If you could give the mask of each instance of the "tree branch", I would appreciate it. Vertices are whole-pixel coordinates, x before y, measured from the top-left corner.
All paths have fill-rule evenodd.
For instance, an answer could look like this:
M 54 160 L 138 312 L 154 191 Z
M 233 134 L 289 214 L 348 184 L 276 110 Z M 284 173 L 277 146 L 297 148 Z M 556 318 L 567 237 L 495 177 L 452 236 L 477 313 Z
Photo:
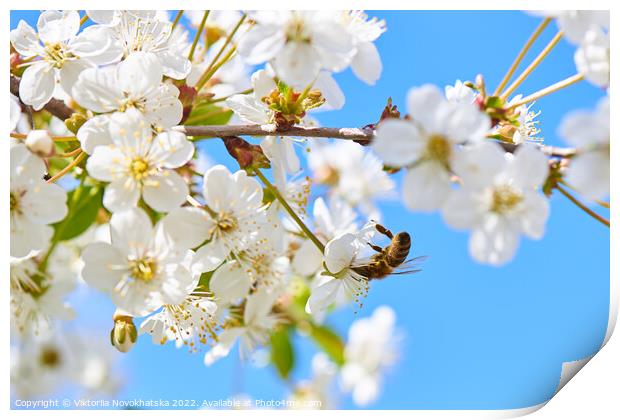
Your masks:
M 368 145 L 372 140 L 375 130 L 369 126 L 360 128 L 300 127 L 294 126 L 284 129 L 278 127 L 274 124 L 258 125 L 246 124 L 248 125 L 222 125 L 200 126 L 177 126 L 172 128 L 189 136 L 211 137 L 216 138 L 248 135 L 253 136 L 271 136 L 275 135 L 300 137 L 329 138 L 351 140 L 362 145 Z M 69 118 L 75 111 L 60 100 L 52 99 L 43 108 L 62 120 Z M 547 155 L 556 157 L 569 158 L 575 154 L 575 149 L 540 145 L 539 148 Z M 11 75 L 11 93 L 19 97 L 19 88 L 20 78 Z M 499 141 L 498 142 L 507 152 L 513 152 L 519 146 L 515 144 Z
M 52 98 L 43 108 L 53 115 L 63 120 L 69 119 L 75 111 L 64 103 L 62 100 Z M 10 89 L 11 93 L 19 98 L 19 92 L 20 78 L 12 75 L 10 77 Z
M 238 136 L 242 135 L 259 136 L 269 136 L 280 135 L 306 137 L 318 137 L 344 139 L 358 141 L 368 141 L 372 138 L 373 130 L 365 128 L 337 128 L 315 127 L 306 127 L 294 126 L 287 129 L 279 129 L 273 124 L 265 125 L 223 125 L 201 126 L 177 126 L 174 129 L 182 132 L 189 136 L 220 137 Z
M 172 128 L 189 136 L 214 137 L 226 137 L 247 135 L 254 136 L 271 136 L 275 135 L 288 136 L 322 138 L 330 138 L 351 140 L 361 144 L 366 145 L 370 143 L 374 134 L 374 130 L 368 127 L 360 128 L 340 128 L 318 127 L 306 127 L 294 126 L 287 129 L 279 129 L 273 124 L 266 125 L 223 125 L 201 126 L 179 126 Z M 562 148 L 544 145 L 540 145 L 539 148 L 546 154 L 550 156 L 566 158 L 570 157 L 575 154 L 575 150 L 571 148 Z M 508 152 L 514 152 L 518 146 L 517 144 L 499 141 L 496 142 Z

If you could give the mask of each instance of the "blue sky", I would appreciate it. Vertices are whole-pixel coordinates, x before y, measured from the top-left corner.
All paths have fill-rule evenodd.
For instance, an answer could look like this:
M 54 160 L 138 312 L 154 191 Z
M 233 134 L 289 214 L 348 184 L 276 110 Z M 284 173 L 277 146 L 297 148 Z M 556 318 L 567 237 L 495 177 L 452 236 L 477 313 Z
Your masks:
M 395 201 L 381 203 L 385 221 L 393 231 L 406 230 L 412 234 L 414 254 L 430 256 L 419 275 L 394 277 L 375 284 L 357 316 L 347 307 L 329 317 L 327 323 L 344 336 L 350 323 L 358 317 L 370 315 L 375 307 L 386 303 L 396 310 L 399 326 L 405 337 L 399 364 L 387 374 L 380 399 L 368 408 L 387 409 L 498 409 L 523 407 L 539 403 L 550 397 L 558 384 L 562 362 L 587 356 L 600 347 L 607 326 L 609 295 L 609 231 L 558 195 L 551 198 L 551 215 L 543 241 L 523 240 L 515 260 L 500 269 L 475 264 L 467 253 L 467 233 L 448 229 L 437 214 L 410 213 Z M 404 99 L 409 88 L 428 82 L 442 87 L 458 78 L 469 81 L 482 72 L 489 86 L 495 87 L 527 38 L 538 24 L 540 19 L 520 12 L 371 12 L 386 20 L 388 30 L 377 42 L 385 70 L 376 86 L 367 86 L 347 71 L 335 76 L 348 100 L 342 110 L 316 114 L 324 126 L 362 126 L 376 120 L 388 95 L 404 110 Z M 231 356 L 206 369 L 201 354 L 189 354 L 186 350 L 152 345 L 148 337 L 143 337 L 130 353 L 121 357 L 127 381 L 120 398 L 172 398 L 218 399 L 242 392 L 256 398 L 284 398 L 287 391 L 271 367 L 258 369 Z M 604 92 L 585 81 L 538 101 L 535 107 L 542 110 L 540 128 L 547 144 L 563 145 L 555 132 L 564 113 L 579 108 L 593 108 Z M 574 74 L 573 47 L 563 40 L 520 88 L 520 93 L 528 94 Z M 103 295 L 92 293 L 89 299 L 77 303 L 84 325 L 108 332 L 113 307 Z M 297 336 L 295 344 L 299 359 L 293 377 L 303 379 L 309 375 L 309 360 L 317 349 L 305 339 Z M 219 142 L 205 142 L 204 147 L 214 160 L 235 167 Z M 552 23 L 524 61 L 528 63 L 557 31 Z M 12 29 L 22 17 L 34 25 L 37 13 L 11 13 Z M 346 396 L 340 401 L 343 408 L 355 408 Z

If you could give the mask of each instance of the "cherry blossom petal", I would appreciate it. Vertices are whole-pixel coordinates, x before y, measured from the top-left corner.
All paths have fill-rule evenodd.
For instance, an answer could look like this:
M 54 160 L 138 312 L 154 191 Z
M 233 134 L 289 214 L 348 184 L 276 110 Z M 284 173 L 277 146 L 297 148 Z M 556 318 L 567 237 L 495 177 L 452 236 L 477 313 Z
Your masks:
M 355 256 L 358 249 L 356 242 L 356 236 L 350 233 L 346 233 L 336 237 L 327 243 L 325 250 L 325 264 L 327 268 L 331 273 L 336 274 L 348 267 L 349 267 Z
M 32 57 L 41 54 L 43 50 L 38 37 L 33 28 L 24 21 L 20 20 L 16 28 L 10 32 L 10 37 L 11 43 L 17 52 L 25 57 Z
M 375 137 L 371 144 L 373 150 L 386 164 L 398 167 L 411 163 L 418 159 L 425 145 L 425 142 L 417 128 L 410 122 L 392 119 L 387 119 L 379 124 Z
M 150 207 L 159 212 L 167 212 L 178 207 L 186 201 L 189 189 L 184 179 L 176 172 L 172 170 L 167 170 L 145 179 L 142 194 L 144 200 Z
M 173 210 L 166 215 L 162 221 L 163 232 L 171 241 L 181 248 L 194 248 L 209 239 L 210 233 L 214 223 L 205 211 L 201 209 L 193 207 L 182 207 Z
M 120 149 L 111 145 L 103 145 L 101 146 L 96 146 L 91 156 L 87 161 L 86 168 L 90 176 L 98 180 L 106 182 L 110 182 L 118 179 L 117 173 L 121 171 L 123 167 L 122 165 L 126 158 Z M 119 181 L 125 181 L 123 179 Z
M 129 209 L 136 206 L 140 197 L 140 191 L 139 187 L 132 178 L 121 178 L 113 181 L 106 187 L 103 198 L 103 204 L 110 212 L 116 212 Z M 98 149 L 106 146 L 100 146 L 95 150 L 95 154 Z
M 109 115 L 97 115 L 87 120 L 79 129 L 76 135 L 80 143 L 82 150 L 88 154 L 92 155 L 96 146 L 103 145 L 108 145 L 112 143 L 112 139 L 110 135 L 108 126 L 109 120 Z
M 66 11 L 46 10 L 40 14 L 37 24 L 37 27 L 40 39 L 45 43 L 55 43 L 64 42 L 74 37 L 77 33 L 80 27 L 80 17 L 78 11 Z
M 125 257 L 119 249 L 109 244 L 100 242 L 95 242 L 86 246 L 82 253 L 81 257 L 85 264 L 81 273 L 82 278 L 90 285 L 104 292 L 111 292 L 114 288 L 121 280 L 127 270 L 127 262 Z
M 19 88 L 19 95 L 21 100 L 26 104 L 31 105 L 37 111 L 43 108 L 49 102 L 53 95 L 56 84 L 55 79 L 55 69 L 42 60 L 27 67 L 22 76 Z
M 497 266 L 503 265 L 514 257 L 519 243 L 519 234 L 510 226 L 502 220 L 500 216 L 493 215 L 489 215 L 486 219 L 484 223 L 472 231 L 469 242 L 469 251 L 473 258 L 479 262 Z
M 224 260 L 230 252 L 220 241 L 211 241 L 197 250 L 191 268 L 193 273 L 203 273 L 215 270 Z
M 234 302 L 246 296 L 251 286 L 252 281 L 242 266 L 237 261 L 230 261 L 217 269 L 211 278 L 209 285 L 210 290 L 214 293 L 214 296 L 224 302 Z
M 111 241 L 114 246 L 118 248 L 123 249 L 129 254 L 134 250 L 143 250 L 147 248 L 153 237 L 152 223 L 145 211 L 139 208 L 132 208 L 124 211 L 118 211 L 113 214 L 110 221 L 110 229 Z
M 370 85 L 374 85 L 381 76 L 382 68 L 382 62 L 378 51 L 375 45 L 371 42 L 357 44 L 357 52 L 351 63 L 351 67 L 354 74 L 360 79 Z
M 54 232 L 52 227 L 32 222 L 25 218 L 21 218 L 11 217 L 10 232 L 10 251 L 11 257 L 21 258 L 26 256 L 32 252 L 37 252 L 46 249 Z
M 439 164 L 431 161 L 432 162 L 423 162 L 409 169 L 404 177 L 402 188 L 403 200 L 406 206 L 410 209 L 425 212 L 433 211 L 438 209 L 443 205 L 451 190 L 451 185 L 450 176 L 446 169 Z
M 29 219 L 37 223 L 44 224 L 48 224 L 60 221 L 66 216 L 68 210 L 66 203 L 67 194 L 63 188 L 55 184 L 49 184 L 41 179 L 30 188 L 22 198 L 20 203 L 25 213 Z

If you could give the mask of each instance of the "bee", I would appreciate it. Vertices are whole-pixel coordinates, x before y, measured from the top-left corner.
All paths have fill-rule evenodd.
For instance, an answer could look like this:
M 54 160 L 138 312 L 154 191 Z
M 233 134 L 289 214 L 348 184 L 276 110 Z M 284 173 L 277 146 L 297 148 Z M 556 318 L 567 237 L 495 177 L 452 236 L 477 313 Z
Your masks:
M 377 245 L 371 244 L 367 244 L 377 253 L 372 255 L 367 263 L 351 268 L 357 273 L 363 276 L 369 280 L 376 279 L 382 279 L 392 274 L 409 274 L 419 272 L 420 268 L 415 268 L 414 264 L 427 258 L 425 257 L 418 257 L 407 260 L 411 246 L 411 238 L 408 232 L 400 232 L 393 236 L 392 231 L 377 223 L 375 227 L 378 232 L 386 236 L 391 241 L 389 245 L 383 248 Z M 398 267 L 405 268 L 404 270 L 396 271 Z M 404 264 L 408 264 L 408 267 L 400 267 Z

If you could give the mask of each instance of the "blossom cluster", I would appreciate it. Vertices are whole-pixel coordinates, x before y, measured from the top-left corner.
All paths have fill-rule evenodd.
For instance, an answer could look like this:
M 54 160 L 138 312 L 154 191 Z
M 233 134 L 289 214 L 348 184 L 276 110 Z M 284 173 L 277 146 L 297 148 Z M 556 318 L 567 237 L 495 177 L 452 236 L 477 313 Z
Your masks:
M 404 269 L 418 271 L 409 257 L 411 239 L 407 232 L 392 234 L 376 202 L 393 194 L 397 184 L 391 174 L 402 173 L 402 201 L 410 211 L 439 211 L 448 226 L 471 230 L 469 252 L 479 262 L 499 266 L 514 258 L 521 236 L 540 240 L 550 212 L 549 195 L 565 183 L 589 199 L 604 200 L 609 193 L 609 103 L 606 97 L 594 112 L 578 112 L 566 117 L 559 132 L 575 150 L 562 156 L 549 152 L 539 136 L 540 131 L 528 97 L 487 93 L 483 77 L 441 89 L 430 84 L 412 88 L 407 95 L 405 116 L 389 100 L 378 120 L 358 130 L 340 130 L 332 142 L 325 139 L 314 111 L 342 109 L 346 98 L 332 74 L 348 69 L 365 84 L 374 85 L 382 73 L 382 61 L 374 42 L 386 31 L 386 22 L 359 11 L 178 11 L 175 16 L 153 11 L 42 11 L 35 29 L 22 20 L 11 32 L 11 324 L 18 354 L 13 371 L 15 389 L 24 394 L 23 381 L 50 376 L 41 385 L 58 381 L 50 372 L 86 372 L 90 353 L 70 338 L 59 339 L 62 322 L 75 316 L 67 296 L 78 287 L 89 287 L 106 295 L 116 308 L 112 317 L 111 345 L 126 353 L 141 336 L 150 336 L 155 345 L 170 343 L 201 353 L 207 366 L 230 354 L 236 344 L 241 358 L 250 359 L 260 347 L 270 348 L 272 362 L 282 379 L 290 380 L 292 337 L 296 330 L 314 339 L 322 350 L 313 361 L 314 378 L 296 384 L 292 398 L 330 400 L 327 385 L 339 376 L 341 388 L 362 406 L 378 398 L 384 369 L 394 364 L 399 354 L 394 310 L 382 305 L 371 317 L 355 320 L 345 341 L 327 326 L 327 314 L 344 305 L 361 306 L 374 280 Z M 609 85 L 608 25 L 600 14 L 567 14 L 553 14 L 578 49 L 575 57 L 580 75 L 601 86 Z M 208 160 L 196 144 L 205 137 L 221 137 L 231 161 L 205 165 Z M 98 374 L 73 380 L 96 392 L 116 388 L 108 379 L 109 360 L 102 351 Z M 73 359 L 74 367 L 58 362 Z M 38 370 L 27 370 L 33 359 Z

